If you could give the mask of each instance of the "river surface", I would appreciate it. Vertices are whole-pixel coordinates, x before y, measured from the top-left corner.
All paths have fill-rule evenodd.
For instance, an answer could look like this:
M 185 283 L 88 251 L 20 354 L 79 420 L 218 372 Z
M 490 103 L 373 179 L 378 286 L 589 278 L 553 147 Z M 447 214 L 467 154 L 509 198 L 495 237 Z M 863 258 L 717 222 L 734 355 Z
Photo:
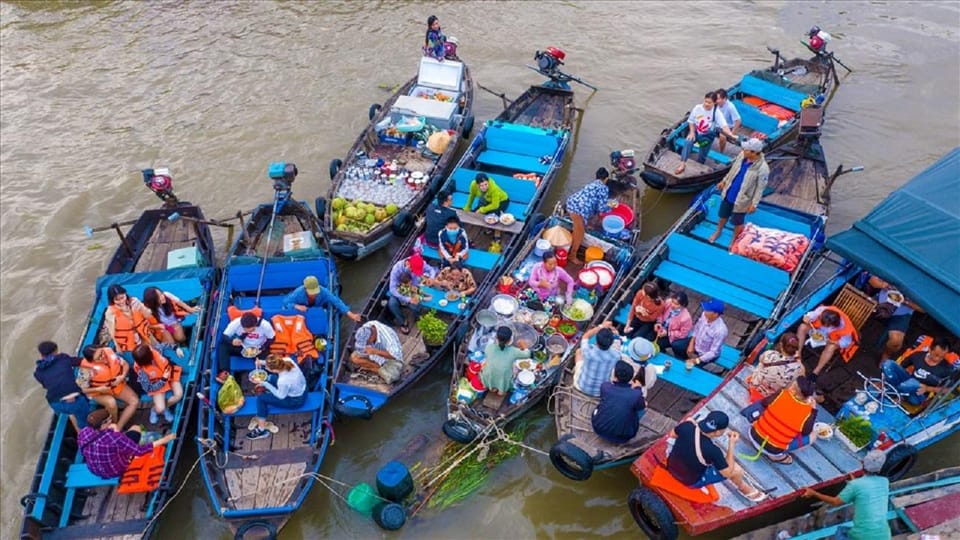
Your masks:
M 831 231 L 843 230 L 890 192 L 960 142 L 960 9 L 956 2 L 756 2 L 676 3 L 575 1 L 559 2 L 103 2 L 83 3 L 23 0 L 0 2 L 0 228 L 2 232 L 2 332 L 0 336 L 2 493 L 0 538 L 13 538 L 21 520 L 18 498 L 26 492 L 51 412 L 31 375 L 37 342 L 52 338 L 71 351 L 85 323 L 94 283 L 118 241 L 110 231 L 86 240 L 82 228 L 132 218 L 158 202 L 142 187 L 139 168 L 169 165 L 180 198 L 202 204 L 208 216 L 223 218 L 273 197 L 265 171 L 270 160 L 294 161 L 300 168 L 294 194 L 309 200 L 328 189 L 328 162 L 342 156 L 367 121 L 367 108 L 415 72 L 427 15 L 438 14 L 446 33 L 460 39 L 460 52 L 480 84 L 513 97 L 541 79 L 526 67 L 535 51 L 554 44 L 567 52 L 566 70 L 601 88 L 594 96 L 578 86 L 579 102 L 586 110 L 571 161 L 545 207 L 585 183 L 613 149 L 646 149 L 661 130 L 700 100 L 704 91 L 733 83 L 742 73 L 771 63 L 765 45 L 779 47 L 787 57 L 806 53 L 798 41 L 814 23 L 834 35 L 831 47 L 854 72 L 845 76 L 828 113 L 823 141 L 831 166 L 865 164 L 866 172 L 845 176 L 834 186 Z M 499 466 L 479 493 L 448 510 L 420 515 L 395 536 L 413 538 L 580 538 L 640 536 L 624 502 L 636 482 L 626 468 L 603 471 L 584 484 L 565 480 L 541 454 L 528 452 Z M 416 435 L 439 438 L 448 374 L 441 367 L 371 421 L 341 422 L 321 472 L 346 483 L 373 482 L 379 466 L 400 455 Z M 319 484 L 280 538 L 366 538 L 386 535 Z M 224 538 L 229 535 L 214 517 L 195 472 L 160 521 L 161 538 Z M 342 267 L 345 299 L 357 308 L 385 270 L 390 254 L 384 251 L 362 262 Z M 655 236 L 675 221 L 690 198 L 645 193 L 644 237 Z M 531 412 L 527 444 L 546 450 L 556 438 L 552 420 L 543 405 Z M 919 470 L 958 464 L 958 436 L 925 450 Z M 479 122 L 497 115 L 500 99 L 478 90 L 475 114 Z M 195 456 L 192 443 L 181 464 L 188 469 Z

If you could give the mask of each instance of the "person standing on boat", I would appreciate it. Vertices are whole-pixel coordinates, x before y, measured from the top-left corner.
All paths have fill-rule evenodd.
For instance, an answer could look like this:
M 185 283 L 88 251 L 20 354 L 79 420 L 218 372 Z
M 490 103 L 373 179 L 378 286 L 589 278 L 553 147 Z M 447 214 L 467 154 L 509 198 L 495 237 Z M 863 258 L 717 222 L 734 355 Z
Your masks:
M 736 140 L 736 135 L 730 130 L 723 114 L 720 114 L 715 105 L 717 97 L 715 92 L 706 92 L 702 103 L 693 107 L 688 117 L 688 133 L 683 142 L 680 165 L 675 169 L 674 174 L 678 176 L 685 172 L 686 162 L 695 143 L 701 144 L 697 159 L 700 164 L 705 163 L 714 140 L 720 133 Z
M 425 55 L 442 62 L 448 53 L 447 39 L 441 28 L 440 22 L 437 16 L 432 15 L 427 18 L 427 28 L 423 50 Z
M 394 320 L 394 325 L 398 326 L 402 333 L 408 334 L 410 330 L 402 310 L 403 306 L 409 308 L 416 319 L 419 315 L 421 310 L 420 303 L 420 296 L 416 294 L 411 295 L 405 294 L 401 287 L 401 275 L 408 273 L 411 277 L 410 287 L 418 290 L 421 284 L 428 286 L 432 283 L 437 274 L 437 269 L 426 263 L 420 253 L 416 253 L 395 263 L 391 269 L 389 276 L 389 289 L 388 308 Z
M 797 331 L 798 341 L 801 347 L 797 353 L 798 359 L 804 344 L 809 344 L 812 348 L 823 347 L 823 351 L 820 356 L 816 365 L 810 374 L 814 381 L 833 356 L 839 350 L 844 362 L 850 362 L 859 347 L 859 336 L 852 322 L 846 314 L 837 307 L 822 305 L 804 315 L 802 322 Z
M 769 177 L 769 167 L 762 154 L 763 144 L 759 139 L 752 138 L 742 143 L 742 151 L 732 163 L 730 169 L 718 186 L 722 198 L 719 210 L 717 228 L 708 240 L 711 244 L 720 236 L 727 221 L 731 220 L 734 226 L 733 238 L 731 248 L 742 231 L 746 214 L 755 212 L 761 199 Z
M 152 314 L 148 308 L 138 299 L 128 296 L 126 289 L 120 285 L 115 284 L 108 287 L 107 294 L 109 304 L 104 313 L 104 326 L 113 342 L 118 353 L 131 352 L 141 343 L 159 345 L 150 330 L 148 321 Z M 180 350 L 180 355 L 184 354 Z
M 715 91 L 717 97 L 716 106 L 720 113 L 722 113 L 727 124 L 731 131 L 735 134 L 737 133 L 742 124 L 741 117 L 736 107 L 728 98 L 728 94 L 726 89 L 720 88 Z M 721 137 L 718 141 L 719 152 L 723 153 L 727 142 L 725 138 Z
M 254 440 L 269 437 L 271 432 L 266 429 L 267 417 L 270 407 L 282 409 L 298 409 L 305 404 L 307 396 L 307 384 L 305 376 L 293 359 L 275 354 L 269 354 L 265 361 L 257 361 L 257 365 L 264 368 L 269 373 L 276 376 L 276 384 L 271 383 L 269 379 L 259 383 L 257 387 L 265 390 L 257 396 L 257 413 L 255 418 L 257 426 L 246 434 L 247 439 Z
M 463 210 L 467 212 L 475 211 L 481 214 L 486 214 L 490 213 L 498 215 L 506 211 L 509 204 L 509 197 L 506 191 L 501 188 L 491 179 L 485 173 L 478 173 L 475 178 L 470 184 L 468 198 Z M 474 210 L 474 200 L 479 199 L 478 207 Z
M 457 213 L 452 207 L 453 200 L 451 191 L 441 191 L 437 196 L 436 202 L 430 204 L 425 213 L 425 229 L 423 239 L 424 244 L 434 249 L 439 249 L 438 240 L 439 234 L 445 227 L 450 217 L 457 217 Z
M 610 199 L 610 191 L 608 186 L 609 172 L 603 166 L 595 172 L 595 179 L 579 190 L 566 198 L 565 208 L 571 219 L 573 230 L 570 253 L 571 262 L 577 265 L 583 264 L 578 257 L 578 251 L 584 238 L 586 225 L 588 221 L 609 209 Z
M 654 327 L 656 334 L 656 342 L 661 351 L 674 350 L 674 356 L 678 356 L 677 349 L 673 348 L 675 343 L 686 338 L 689 334 L 693 326 L 692 318 L 687 308 L 689 302 L 687 294 L 683 291 L 675 291 L 670 294 L 665 302 L 665 307 Z
M 90 413 L 87 418 L 87 426 L 82 429 L 77 438 L 79 449 L 90 472 L 104 479 L 120 478 L 125 473 L 134 457 L 150 454 L 154 448 L 165 445 L 176 438 L 175 433 L 170 433 L 148 444 L 140 444 L 143 429 L 139 426 L 134 426 L 121 434 L 122 427 L 112 422 L 110 414 L 101 408 Z
M 86 418 L 90 411 L 90 404 L 89 400 L 77 384 L 74 369 L 80 365 L 80 359 L 59 352 L 57 344 L 50 341 L 43 341 L 38 346 L 39 358 L 36 363 L 34 377 L 46 391 L 46 398 L 51 408 L 55 413 L 67 414 L 76 432 L 87 426 Z
M 305 313 L 309 308 L 324 306 L 331 307 L 339 313 L 344 314 L 356 323 L 361 322 L 361 315 L 351 311 L 348 305 L 340 298 L 325 287 L 321 286 L 317 277 L 311 275 L 304 278 L 303 283 L 285 296 L 282 306 L 283 310 L 297 310 Z
M 88 345 L 82 350 L 83 358 L 80 364 L 80 371 L 86 370 L 89 375 L 89 381 L 83 391 L 88 397 L 106 409 L 110 415 L 111 419 L 119 425 L 121 429 L 127 424 L 136 412 L 139 402 L 139 396 L 126 383 L 127 375 L 129 371 L 129 364 L 108 347 L 95 345 Z M 119 409 L 117 400 L 122 401 L 126 406 L 118 418 Z
M 871 275 L 867 283 L 872 287 L 879 290 L 877 294 L 878 308 L 874 315 L 879 318 L 886 318 L 887 339 L 881 355 L 881 364 L 885 361 L 896 357 L 903 345 L 905 335 L 909 327 L 912 314 L 917 311 L 923 313 L 922 309 L 903 295 L 890 283 L 876 275 Z
M 880 474 L 886 459 L 885 454 L 879 450 L 870 450 L 863 459 L 864 476 L 851 480 L 837 496 L 829 496 L 812 489 L 805 489 L 802 496 L 806 498 L 815 498 L 834 506 L 853 504 L 853 526 L 838 528 L 835 539 L 846 540 L 890 540 L 891 533 L 887 517 L 889 501 L 889 480 Z
M 801 376 L 796 378 L 788 387 L 760 401 L 758 407 L 761 411 L 752 424 L 749 438 L 773 461 L 780 464 L 788 465 L 793 463 L 791 452 L 812 442 L 815 438 L 813 429 L 816 418 L 815 384 L 806 377 Z
M 688 487 L 697 489 L 729 479 L 745 498 L 758 503 L 765 498 L 765 494 L 744 481 L 742 468 L 736 463 L 734 449 L 740 435 L 735 431 L 727 431 L 729 417 L 723 411 L 711 411 L 705 418 L 697 422 L 691 419 L 678 424 L 669 435 L 667 453 L 667 470 L 677 480 Z M 723 436 L 727 435 L 726 452 L 722 451 L 713 441 Z
M 183 387 L 180 381 L 182 370 L 180 366 L 173 364 L 158 351 L 147 345 L 140 345 L 133 351 L 134 367 L 139 382 L 144 391 L 152 398 L 153 404 L 149 418 L 151 424 L 156 424 L 158 420 L 158 414 L 162 414 L 167 423 L 172 423 L 174 418 L 170 410 L 183 398 Z M 169 400 L 165 397 L 168 391 L 173 392 Z
M 600 400 L 591 417 L 591 424 L 595 433 L 603 439 L 614 444 L 622 444 L 632 439 L 638 433 L 640 421 L 645 412 L 646 405 L 641 382 L 633 380 L 634 374 L 634 368 L 628 363 L 621 360 L 615 364 L 611 380 L 601 383 L 600 394 Z
M 574 387 L 588 396 L 599 397 L 602 384 L 610 379 L 615 365 L 621 358 L 621 352 L 613 347 L 616 337 L 611 321 L 605 321 L 599 326 L 594 327 L 586 331 L 581 338 L 580 346 L 575 353 L 574 380 Z M 590 339 L 596 336 L 595 343 L 590 343 Z
M 541 302 L 545 302 L 549 297 L 560 295 L 560 281 L 566 285 L 564 293 L 567 306 L 573 302 L 573 292 L 575 288 L 575 283 L 573 279 L 564 269 L 559 267 L 557 261 L 555 253 L 550 250 L 544 252 L 541 262 L 535 263 L 528 279 L 528 284 L 534 291 Z
M 217 349 L 217 360 L 218 372 L 230 370 L 230 356 L 242 356 L 245 349 L 258 351 L 256 356 L 261 359 L 265 357 L 276 335 L 272 324 L 253 312 L 247 312 L 232 320 L 223 331 L 220 345 Z
M 701 302 L 702 312 L 689 337 L 677 341 L 671 348 L 679 354 L 678 358 L 686 360 L 686 367 L 689 371 L 695 365 L 702 365 L 705 370 L 714 373 L 722 373 L 722 368 L 714 363 L 719 358 L 722 347 L 728 335 L 728 329 L 721 317 L 724 311 L 724 304 L 719 300 L 713 298 Z
M 498 395 L 502 395 L 512 390 L 514 376 L 513 372 L 514 362 L 519 359 L 530 358 L 532 353 L 528 348 L 528 344 L 522 339 L 517 341 L 517 346 L 512 345 L 513 332 L 508 326 L 499 326 L 496 332 L 496 340 L 487 344 L 484 351 L 485 360 L 480 375 L 483 386 Z
M 190 306 L 171 293 L 163 291 L 155 287 L 148 287 L 143 293 L 143 304 L 151 313 L 148 322 L 154 332 L 155 338 L 162 343 L 173 346 L 187 342 L 186 334 L 181 323 L 186 316 L 200 311 L 200 306 Z M 182 358 L 183 352 L 177 349 L 178 357 Z
M 633 298 L 624 332 L 630 338 L 641 337 L 651 341 L 655 339 L 657 322 L 667 307 L 660 295 L 661 291 L 658 285 L 653 281 L 648 281 L 639 289 Z
M 752 403 L 772 395 L 787 387 L 795 380 L 804 373 L 804 368 L 796 356 L 800 346 L 796 334 L 788 332 L 780 336 L 774 348 L 763 352 L 759 358 L 757 367 L 753 371 L 746 379 L 746 384 Z
M 458 268 L 462 268 L 469 255 L 469 241 L 465 230 L 460 226 L 460 222 L 457 216 L 448 217 L 445 227 L 438 234 L 438 239 L 439 253 L 441 260 L 441 267 L 450 266 Z

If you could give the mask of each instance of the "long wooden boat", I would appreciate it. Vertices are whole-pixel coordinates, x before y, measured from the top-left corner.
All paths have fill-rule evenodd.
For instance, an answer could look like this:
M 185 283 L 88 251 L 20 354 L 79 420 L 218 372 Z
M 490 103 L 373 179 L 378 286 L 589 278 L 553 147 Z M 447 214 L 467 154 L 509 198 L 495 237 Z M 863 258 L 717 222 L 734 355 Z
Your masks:
M 163 207 L 144 211 L 125 234 L 118 223 L 113 226 L 121 236 L 121 244 L 109 262 L 105 275 L 98 278 L 93 292 L 94 299 L 88 323 L 78 344 L 77 355 L 87 344 L 102 343 L 103 317 L 108 305 L 107 290 L 111 285 L 122 285 L 129 295 L 142 298 L 144 289 L 153 286 L 174 294 L 184 301 L 202 307 L 201 311 L 182 321 L 188 339 L 183 358 L 171 357 L 171 361 L 182 367 L 183 399 L 171 409 L 174 419 L 168 430 L 178 436 L 165 450 L 158 487 L 150 491 L 135 493 L 118 493 L 119 479 L 104 480 L 90 472 L 78 449 L 76 433 L 66 415 L 55 413 L 48 430 L 28 494 L 21 499 L 25 509 L 20 538 L 102 538 L 123 539 L 148 537 L 155 531 L 159 515 L 177 486 L 176 479 L 187 426 L 194 403 L 195 384 L 206 352 L 204 335 L 209 301 L 216 285 L 215 255 L 212 236 L 201 209 L 191 203 L 178 201 L 169 189 L 165 189 Z M 155 432 L 159 427 L 148 423 L 152 399 L 144 393 L 130 425 L 143 424 Z M 130 369 L 127 384 L 140 391 L 134 372 Z M 148 169 L 145 174 L 148 185 L 154 171 Z
M 960 537 L 960 467 L 954 466 L 895 482 L 890 485 L 889 508 L 886 517 L 892 537 L 898 539 L 915 538 L 918 533 L 947 538 Z M 838 507 L 825 505 L 805 515 L 784 521 L 737 536 L 732 540 L 774 540 L 788 538 L 792 540 L 814 540 L 834 538 L 838 528 L 852 526 L 853 506 L 848 504 Z
M 336 256 L 347 259 L 360 259 L 387 245 L 393 236 L 404 237 L 413 230 L 416 216 L 424 210 L 455 163 L 462 147 L 459 143 L 469 136 L 474 124 L 472 109 L 474 98 L 474 83 L 466 64 L 456 59 L 437 60 L 424 56 L 420 61 L 418 74 L 399 88 L 383 105 L 373 104 L 370 108 L 370 121 L 343 159 L 333 159 L 330 165 L 331 186 L 326 198 L 318 201 L 317 211 L 331 237 L 331 249 Z M 424 145 L 430 134 L 444 129 L 450 136 L 449 143 L 441 154 L 434 154 Z M 346 209 L 358 203 L 368 204 L 361 219 L 348 215 Z M 417 131 L 407 131 L 409 122 L 416 124 Z M 397 175 L 393 180 L 380 174 Z
M 427 344 L 416 325 L 411 325 L 409 334 L 405 335 L 395 328 L 403 344 L 404 368 L 400 378 L 389 385 L 377 375 L 355 371 L 349 361 L 343 362 L 336 381 L 337 411 L 346 416 L 368 417 L 391 398 L 414 383 L 443 356 L 452 342 L 462 338 L 466 332 L 465 323 L 506 263 L 532 228 L 544 218 L 537 210 L 561 168 L 572 137 L 572 128 L 578 117 L 574 104 L 574 94 L 565 81 L 552 76 L 545 84 L 531 87 L 507 107 L 496 119 L 486 122 L 441 189 L 453 192 L 453 205 L 468 236 L 471 250 L 465 267 L 470 270 L 478 286 L 473 294 L 448 302 L 445 291 L 421 286 L 423 312 L 432 312 L 448 326 L 443 342 Z M 368 300 L 361 315 L 366 320 L 376 320 L 393 325 L 392 318 L 386 306 L 389 295 L 389 273 L 394 265 L 418 251 L 434 268 L 439 266 L 439 252 L 419 242 L 426 225 L 422 219 L 414 233 L 396 253 L 386 274 Z M 511 224 L 486 223 L 482 214 L 464 211 L 471 182 L 482 171 L 509 194 L 510 202 L 507 211 L 516 219 Z M 348 359 L 355 343 L 347 341 L 341 357 Z M 498 242 L 487 232 L 501 235 Z
M 768 68 L 747 73 L 735 84 L 727 89 L 728 98 L 740 114 L 742 123 L 736 135 L 743 138 L 758 137 L 764 141 L 766 150 L 770 150 L 792 138 L 801 130 L 816 129 L 821 125 L 823 113 L 839 85 L 833 54 L 818 54 L 811 59 L 797 58 L 782 60 L 778 51 L 771 51 L 777 56 L 774 64 Z M 648 186 L 658 190 L 673 192 L 696 192 L 716 183 L 727 173 L 733 160 L 741 151 L 739 143 L 729 142 L 721 153 L 717 144 L 708 149 L 708 159 L 702 164 L 697 161 L 696 154 L 705 150 L 694 147 L 683 173 L 675 174 L 687 132 L 689 110 L 678 122 L 663 130 L 655 143 L 643 157 L 643 171 L 640 176 Z M 823 96 L 822 103 L 811 105 L 804 103 L 809 97 Z
M 573 294 L 574 304 L 565 306 L 550 301 L 542 302 L 527 284 L 533 266 L 543 259 L 536 249 L 536 242 L 543 239 L 543 233 L 559 227 L 572 235 L 573 224 L 566 216 L 562 205 L 558 205 L 555 213 L 531 233 L 526 242 L 499 274 L 508 280 L 488 289 L 478 301 L 479 311 L 475 311 L 469 320 L 465 340 L 454 342 L 454 366 L 447 402 L 447 419 L 443 426 L 444 433 L 457 442 L 468 443 L 518 418 L 548 395 L 571 358 L 575 346 L 584 332 L 597 323 L 592 315 L 607 297 L 607 292 L 617 285 L 635 260 L 632 236 L 612 237 L 599 230 L 585 231 L 584 248 L 598 248 L 602 253 L 601 262 L 577 264 L 567 260 L 563 267 L 576 281 L 581 271 L 594 269 L 590 279 L 602 272 L 605 287 L 598 283 L 588 288 L 581 281 Z M 514 342 L 524 338 L 533 354 L 529 361 L 518 361 L 514 391 L 500 395 L 484 390 L 476 391 L 467 377 L 477 377 L 483 363 L 484 348 L 492 342 L 499 326 L 507 326 L 514 331 Z M 520 373 L 523 369 L 532 372 L 535 378 L 531 384 L 520 385 Z M 482 323 L 476 318 L 479 312 L 493 319 Z M 582 310 L 584 316 L 578 317 L 571 312 L 571 308 Z M 565 328 L 573 331 L 566 335 L 562 334 Z
M 283 298 L 309 275 L 316 277 L 320 284 L 336 294 L 340 288 L 334 262 L 321 224 L 309 206 L 291 198 L 290 189 L 296 169 L 292 164 L 278 163 L 269 167 L 276 194 L 274 203 L 256 206 L 227 256 L 208 339 L 211 352 L 208 368 L 204 373 L 202 383 L 208 390 L 209 400 L 201 400 L 198 412 L 197 442 L 204 482 L 215 512 L 226 521 L 240 539 L 247 535 L 274 535 L 302 504 L 310 490 L 332 437 L 330 426 L 332 415 L 329 383 L 338 363 L 335 354 L 339 344 L 339 315 L 330 307 L 312 307 L 304 313 L 282 310 Z M 303 315 L 307 330 L 317 339 L 324 338 L 329 345 L 321 347 L 316 372 L 308 374 L 308 395 L 304 405 L 296 409 L 270 408 L 269 419 L 278 429 L 268 438 L 249 441 L 245 436 L 255 425 L 250 421 L 257 411 L 254 386 L 245 375 L 254 368 L 254 361 L 234 355 L 230 359 L 230 372 L 241 386 L 245 395 L 243 407 L 231 414 L 222 414 L 215 402 L 220 387 L 215 366 L 221 335 L 230 320 L 230 309 L 247 310 L 260 307 L 264 319 L 271 320 L 278 315 Z
M 725 411 L 731 419 L 730 428 L 741 433 L 740 454 L 760 457 L 737 460 L 749 482 L 768 495 L 761 503 L 752 503 L 724 483 L 714 485 L 719 498 L 711 502 L 692 502 L 681 493 L 667 490 L 652 478 L 665 461 L 666 439 L 658 440 L 632 464 L 632 471 L 643 484 L 631 493 L 629 507 L 637 523 L 653 538 L 676 538 L 678 525 L 695 535 L 760 515 L 766 515 L 790 503 L 806 488 L 821 489 L 843 482 L 851 474 L 862 474 L 861 460 L 869 449 L 883 450 L 886 459 L 880 472 L 894 481 L 904 476 L 918 460 L 918 451 L 960 431 L 960 376 L 945 381 L 945 391 L 932 395 L 920 406 L 908 404 L 882 376 L 877 361 L 885 342 L 886 322 L 874 316 L 875 301 L 856 287 L 865 271 L 893 284 L 926 313 L 912 316 L 904 343 L 922 346 L 928 336 L 947 338 L 957 348 L 960 323 L 960 277 L 950 270 L 960 262 L 958 251 L 944 252 L 940 240 L 954 241 L 960 229 L 960 178 L 955 174 L 960 162 L 960 148 L 955 150 L 892 194 L 850 229 L 830 238 L 825 246 L 848 259 L 835 264 L 836 257 L 825 255 L 822 259 L 836 267 L 805 296 L 796 300 L 765 333 L 765 343 L 774 343 L 783 332 L 795 331 L 805 314 L 820 305 L 832 305 L 846 313 L 860 334 L 860 347 L 848 362 L 835 358 L 816 380 L 823 399 L 817 410 L 817 420 L 832 428 L 813 442 L 791 453 L 794 462 L 788 465 L 772 463 L 750 442 L 748 422 L 738 412 L 749 403 L 745 381 L 754 368 L 749 361 L 740 365 L 688 416 L 696 419 L 710 411 Z M 864 418 L 869 426 L 869 439 L 862 447 L 854 446 L 841 430 L 841 420 L 852 417 Z M 817 364 L 821 350 L 804 346 L 800 357 L 808 370 Z M 914 216 L 913 233 L 888 218 L 892 214 Z M 750 356 L 758 354 L 765 344 L 762 340 Z
M 811 241 L 798 267 L 790 272 L 730 253 L 724 247 L 732 242 L 732 229 L 726 227 L 714 245 L 705 241 L 716 227 L 719 198 L 716 188 L 709 188 L 697 198 L 691 207 L 628 275 L 609 303 L 601 306 L 596 321 L 612 320 L 625 326 L 633 296 L 645 282 L 657 279 L 672 283 L 671 289 L 685 290 L 689 298 L 689 309 L 695 320 L 699 315 L 700 301 L 713 297 L 722 300 L 727 307 L 722 317 L 730 332 L 717 364 L 725 371 L 732 369 L 762 336 L 762 332 L 784 308 L 812 267 L 813 256 L 821 247 L 829 204 L 830 187 L 842 169 L 829 176 L 822 149 L 816 139 L 804 138 L 766 155 L 771 170 L 766 193 L 756 212 L 747 216 L 747 222 L 805 235 Z M 587 480 L 593 471 L 628 463 L 666 432 L 695 404 L 720 384 L 722 376 L 697 367 L 690 371 L 684 371 L 683 363 L 662 352 L 651 360 L 660 372 L 658 380 L 647 395 L 647 409 L 636 436 L 624 444 L 613 444 L 599 437 L 593 430 L 590 419 L 600 400 L 582 393 L 573 386 L 573 370 L 568 365 L 553 398 L 558 440 L 551 450 L 551 460 L 561 473 L 574 480 Z M 675 367 L 664 371 L 664 362 L 672 359 Z

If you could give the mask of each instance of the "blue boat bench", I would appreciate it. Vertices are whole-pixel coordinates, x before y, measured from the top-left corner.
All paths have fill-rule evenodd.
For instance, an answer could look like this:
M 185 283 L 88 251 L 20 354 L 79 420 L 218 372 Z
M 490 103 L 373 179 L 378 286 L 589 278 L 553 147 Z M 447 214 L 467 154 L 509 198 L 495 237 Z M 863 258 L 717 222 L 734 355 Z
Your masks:
M 754 96 L 765 100 L 796 112 L 801 110 L 802 107 L 801 102 L 808 97 L 806 94 L 792 90 L 750 75 L 744 76 L 735 90 L 747 95 Z
M 477 248 L 470 247 L 469 252 L 468 259 L 464 262 L 465 266 L 484 270 L 488 271 L 494 268 L 500 260 L 502 255 L 498 253 L 493 253 Z M 439 261 L 440 257 L 438 249 L 426 246 L 424 246 L 422 254 L 425 257 Z
M 743 126 L 753 131 L 759 131 L 769 136 L 779 129 L 779 120 L 763 112 L 757 107 L 742 101 L 743 100 L 731 100 L 741 117 L 741 121 Z
M 670 360 L 673 367 L 664 370 L 658 374 L 658 378 L 684 389 L 702 396 L 708 395 L 721 384 L 723 378 L 708 372 L 696 365 L 692 370 L 686 370 L 684 362 L 661 352 L 649 360 L 653 365 L 663 366 L 665 361 Z
M 302 406 L 298 408 L 292 409 L 270 408 L 270 414 L 274 415 L 278 415 L 316 412 L 323 406 L 325 391 L 316 391 L 307 393 L 307 398 Z M 257 396 L 245 396 L 244 404 L 239 410 L 234 413 L 229 415 L 224 412 L 224 416 L 233 417 L 256 416 Z M 319 419 L 319 415 L 312 414 L 310 444 L 315 442 Z M 230 441 L 231 422 L 228 420 L 223 423 L 224 427 L 224 440 Z M 219 390 L 218 386 L 215 390 Z
M 810 239 L 813 233 L 813 225 L 810 219 L 801 220 L 800 216 L 794 219 L 783 213 L 779 213 L 774 209 L 766 206 L 761 202 L 756 211 L 746 215 L 745 221 L 761 227 L 776 229 L 803 235 Z M 719 196 L 715 196 L 710 199 L 712 204 L 708 204 L 705 216 L 705 221 L 710 222 L 713 226 L 704 226 L 702 221 L 694 230 L 703 230 L 712 233 L 719 220 Z M 732 224 L 728 221 L 726 226 L 732 228 Z M 693 232 L 694 236 L 700 235 Z
M 490 123 L 484 130 L 485 149 L 476 158 L 477 163 L 524 172 L 544 174 L 550 170 L 551 164 L 541 163 L 540 158 L 546 156 L 554 156 L 562 137 L 559 133 L 553 133 L 547 130 L 501 123 Z

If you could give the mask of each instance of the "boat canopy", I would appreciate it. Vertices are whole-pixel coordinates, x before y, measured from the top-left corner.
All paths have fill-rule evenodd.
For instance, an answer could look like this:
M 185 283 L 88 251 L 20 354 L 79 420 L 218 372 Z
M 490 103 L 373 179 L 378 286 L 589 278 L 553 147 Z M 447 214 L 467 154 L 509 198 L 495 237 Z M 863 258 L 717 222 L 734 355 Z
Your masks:
M 913 301 L 934 317 L 955 335 L 960 335 L 960 146 L 891 194 L 863 218 L 855 222 L 851 228 L 828 239 L 828 248 L 894 284 Z

